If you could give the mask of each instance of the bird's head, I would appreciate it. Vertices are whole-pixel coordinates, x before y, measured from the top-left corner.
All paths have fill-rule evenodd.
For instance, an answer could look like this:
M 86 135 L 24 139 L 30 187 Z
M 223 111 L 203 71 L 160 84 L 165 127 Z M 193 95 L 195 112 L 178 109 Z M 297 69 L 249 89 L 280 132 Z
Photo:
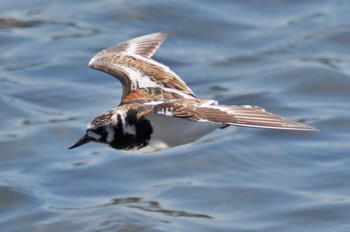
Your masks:
M 106 126 L 97 126 L 90 128 L 88 127 L 84 136 L 80 138 L 77 142 L 72 145 L 69 149 L 72 149 L 80 146 L 90 142 L 106 143 L 108 134 Z
M 114 113 L 110 111 L 93 119 L 91 121 L 88 125 L 86 131 L 85 135 L 78 140 L 77 142 L 72 145 L 69 149 L 72 149 L 80 146 L 90 142 L 107 143 L 113 138 L 109 138 L 114 135 L 113 126 L 113 120 L 111 119 Z

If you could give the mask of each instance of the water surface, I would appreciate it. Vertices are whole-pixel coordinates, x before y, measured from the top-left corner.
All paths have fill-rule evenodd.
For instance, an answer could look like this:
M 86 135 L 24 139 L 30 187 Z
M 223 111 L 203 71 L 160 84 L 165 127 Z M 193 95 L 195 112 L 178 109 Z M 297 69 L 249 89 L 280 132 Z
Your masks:
M 35 0 L 19 4 L 14 1 L 0 2 L 0 127 L 0 231 L 281 231 L 350 231 L 350 204 L 349 172 L 350 90 L 350 4 L 346 1 L 290 1 L 115 1 L 51 1 Z M 87 123 L 91 118 L 117 105 L 121 95 L 121 84 L 112 77 L 88 68 L 88 61 L 97 51 L 133 37 L 163 30 L 172 31 L 173 35 L 163 45 L 155 57 L 180 75 L 199 97 L 219 100 L 222 104 L 248 104 L 260 106 L 291 119 L 303 122 L 319 128 L 319 132 L 286 132 L 233 127 L 215 132 L 195 143 L 147 155 L 129 155 L 98 144 L 90 144 L 71 151 L 66 149 L 83 134 Z

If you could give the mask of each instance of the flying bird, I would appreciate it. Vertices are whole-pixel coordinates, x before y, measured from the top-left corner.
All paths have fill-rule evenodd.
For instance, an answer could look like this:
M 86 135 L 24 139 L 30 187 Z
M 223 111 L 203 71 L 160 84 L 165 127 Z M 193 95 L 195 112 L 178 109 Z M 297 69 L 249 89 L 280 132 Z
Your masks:
M 107 144 L 111 147 L 122 151 L 143 153 L 156 151 L 193 142 L 217 129 L 232 126 L 287 130 L 313 131 L 315 128 L 301 123 L 286 119 L 256 106 L 244 105 L 240 106 L 234 105 L 220 105 L 216 100 L 199 99 L 180 77 L 166 66 L 156 61 L 152 57 L 164 40 L 170 36 L 171 32 L 159 32 L 135 38 L 98 52 L 89 62 L 90 67 L 109 74 L 118 79 L 122 84 L 123 89 L 121 101 L 118 107 L 112 109 L 101 115 L 94 118 L 89 122 L 84 136 L 68 149 L 72 149 L 87 143 L 92 142 Z

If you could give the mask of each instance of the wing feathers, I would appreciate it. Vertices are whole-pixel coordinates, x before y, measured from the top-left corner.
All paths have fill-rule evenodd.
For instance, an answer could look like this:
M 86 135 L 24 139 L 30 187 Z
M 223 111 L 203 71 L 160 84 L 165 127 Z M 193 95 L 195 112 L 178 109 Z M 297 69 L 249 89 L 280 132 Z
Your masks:
M 109 48 L 105 49 L 107 52 L 114 53 L 120 53 L 135 54 L 143 56 L 149 58 L 153 57 L 152 56 L 163 42 L 164 42 L 164 40 L 168 38 L 171 34 L 170 32 L 159 32 L 157 33 L 150 34 L 143 36 L 139 37 L 124 42 Z
M 90 67 L 107 73 L 115 77 L 121 81 L 123 86 L 123 90 L 122 99 L 124 99 L 132 92 L 142 88 L 157 88 L 159 87 L 169 89 L 169 91 L 178 91 L 183 98 L 195 98 L 195 96 L 191 89 L 186 85 L 184 81 L 166 66 L 150 58 L 156 51 L 165 39 L 170 36 L 171 32 L 159 32 L 136 38 L 98 52 L 89 62 Z
M 315 130 L 315 128 L 296 122 L 292 121 L 266 111 L 262 108 L 249 106 L 234 106 L 218 105 L 210 102 L 197 99 L 191 89 L 173 72 L 166 66 L 155 61 L 151 58 L 159 47 L 171 33 L 167 32 L 159 32 L 129 40 L 101 51 L 94 56 L 90 61 L 89 66 L 95 69 L 105 72 L 114 76 L 122 82 L 123 87 L 122 104 L 137 102 L 148 102 L 155 101 L 167 101 L 158 105 L 154 105 L 154 110 L 157 114 L 182 118 L 195 121 L 201 121 L 231 125 L 274 129 L 295 130 Z M 171 99 L 178 99 L 172 102 Z
M 317 130 L 310 126 L 290 120 L 284 118 L 278 115 L 268 112 L 261 108 L 249 106 L 237 106 L 215 105 L 202 107 L 188 106 L 174 102 L 168 102 L 156 106 L 154 110 L 157 114 L 183 118 L 190 120 L 201 122 L 207 122 L 218 123 L 226 125 L 231 125 L 249 127 L 273 129 L 292 130 Z

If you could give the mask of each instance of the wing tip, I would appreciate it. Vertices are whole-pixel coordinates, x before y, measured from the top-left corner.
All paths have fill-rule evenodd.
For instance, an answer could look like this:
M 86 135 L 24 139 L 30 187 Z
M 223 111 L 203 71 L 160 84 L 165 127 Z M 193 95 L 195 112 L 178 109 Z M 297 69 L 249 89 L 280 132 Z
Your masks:
M 92 57 L 88 64 L 89 67 L 92 68 L 93 68 L 94 63 L 96 59 L 96 55 L 93 57 Z
M 160 31 L 153 34 L 161 34 L 166 38 L 170 37 L 173 33 L 169 31 L 163 30 L 165 31 Z
M 292 124 L 284 125 L 274 125 L 260 124 L 242 123 L 228 123 L 228 125 L 233 125 L 243 127 L 255 128 L 260 129 L 282 130 L 289 131 L 303 131 L 307 132 L 307 131 L 311 132 L 314 131 L 318 131 L 320 130 L 316 128 L 311 126 L 296 122 L 295 123 L 294 120 Z
M 142 50 L 140 51 L 136 51 L 138 52 L 142 55 L 144 55 L 149 58 L 154 54 L 159 47 L 166 39 L 172 35 L 172 32 L 168 31 L 160 31 L 158 32 L 152 33 L 137 37 L 133 39 L 125 41 L 108 48 L 106 48 L 98 52 L 89 62 L 89 67 L 94 68 L 94 63 L 96 62 L 97 58 L 102 56 L 107 53 L 122 53 L 126 51 L 129 45 L 126 44 L 131 43 L 137 44 L 143 41 L 149 41 L 153 40 L 158 42 L 157 46 L 153 44 L 152 46 L 154 46 L 150 51 L 146 51 L 149 53 L 143 54 Z
M 289 130 L 294 131 L 318 131 L 320 130 L 314 127 L 303 124 L 302 125 L 294 126 L 289 126 L 278 128 L 270 128 L 273 129 Z
M 296 127 L 291 127 L 291 130 L 308 131 L 319 131 L 319 129 L 308 125 L 302 123 L 296 122 L 297 123 Z

